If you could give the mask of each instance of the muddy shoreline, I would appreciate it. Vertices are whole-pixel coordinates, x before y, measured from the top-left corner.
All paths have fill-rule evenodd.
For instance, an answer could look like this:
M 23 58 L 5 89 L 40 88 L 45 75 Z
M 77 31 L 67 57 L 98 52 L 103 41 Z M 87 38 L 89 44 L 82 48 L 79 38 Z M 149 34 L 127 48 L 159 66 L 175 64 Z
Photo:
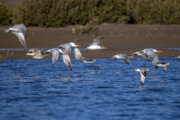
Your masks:
M 87 51 L 89 52 L 82 51 L 83 56 L 89 58 L 107 58 L 111 57 L 115 54 L 122 53 L 130 54 L 135 51 L 140 50 L 144 48 L 153 48 L 162 49 L 164 52 L 159 56 L 166 57 L 174 57 L 180 54 L 180 50 L 170 50 L 166 48 L 180 48 L 180 25 L 132 25 L 110 24 L 104 24 L 99 26 L 98 27 L 97 36 L 101 36 L 104 40 L 101 40 L 101 44 L 107 47 L 108 49 L 104 51 Z M 75 37 L 72 33 L 72 28 L 75 26 L 69 26 L 62 28 L 50 28 L 28 27 L 27 32 L 26 42 L 28 48 L 52 48 L 56 47 L 60 44 L 70 42 L 72 41 L 81 45 L 81 48 L 85 48 L 96 36 L 92 34 L 90 35 L 79 35 Z M 5 34 L 4 29 L 10 26 L 4 26 L 0 28 L 0 42 L 1 40 L 0 48 L 22 48 L 18 40 L 15 35 L 11 34 Z M 6 59 L 25 59 L 30 58 L 25 55 L 26 51 L 12 51 L 14 54 L 10 56 Z M 4 55 L 5 51 L 0 51 L 0 54 Z

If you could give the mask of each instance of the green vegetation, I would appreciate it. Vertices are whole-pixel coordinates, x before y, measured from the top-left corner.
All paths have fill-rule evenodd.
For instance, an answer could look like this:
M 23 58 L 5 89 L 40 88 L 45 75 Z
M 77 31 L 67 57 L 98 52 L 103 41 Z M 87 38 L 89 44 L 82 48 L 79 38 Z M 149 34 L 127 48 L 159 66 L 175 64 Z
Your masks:
M 6 25 L 11 23 L 11 16 L 12 16 L 11 12 L 5 5 L 0 3 L 0 25 Z
M 161 24 L 179 24 L 180 22 L 180 1 L 178 0 L 129 0 L 128 6 L 130 13 L 131 18 L 132 16 L 133 22 L 133 23 L 146 24 L 152 24 L 156 23 Z
M 47 27 L 52 26 L 59 27 L 57 26 L 78 25 L 98 24 L 105 23 L 111 23 L 134 24 L 180 24 L 180 0 L 22 0 L 22 3 L 14 10 L 12 15 L 9 11 L 5 6 L 0 4 L 0 24 L 17 23 L 23 23 L 29 26 L 38 26 Z

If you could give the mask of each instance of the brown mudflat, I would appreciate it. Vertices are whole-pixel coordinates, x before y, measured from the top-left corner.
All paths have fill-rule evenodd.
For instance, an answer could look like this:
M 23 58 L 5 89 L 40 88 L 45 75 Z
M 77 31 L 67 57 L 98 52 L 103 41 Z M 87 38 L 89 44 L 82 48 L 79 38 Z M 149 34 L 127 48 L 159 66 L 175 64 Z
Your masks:
M 114 54 L 123 53 L 130 54 L 136 51 L 140 50 L 144 48 L 153 48 L 162 49 L 164 52 L 159 55 L 161 56 L 170 57 L 174 57 L 180 54 L 180 50 L 169 50 L 166 48 L 180 48 L 180 25 L 131 25 L 111 24 L 105 24 L 98 26 L 98 36 L 102 36 L 101 44 L 108 48 L 107 50 L 101 51 L 94 51 L 82 52 L 84 57 L 93 58 L 111 58 Z M 75 26 L 69 26 L 62 28 L 49 28 L 29 27 L 27 29 L 27 33 L 26 42 L 28 48 L 52 48 L 56 47 L 60 44 L 70 42 L 72 41 L 81 45 L 81 48 L 85 48 L 90 42 L 92 42 L 95 35 L 79 35 L 75 37 L 72 33 L 72 28 Z M 0 42 L 1 40 L 0 48 L 22 48 L 16 36 L 10 33 L 6 34 L 3 29 L 10 27 L 8 26 L 4 26 L 0 28 Z M 19 59 L 30 58 L 25 55 L 25 51 L 16 52 L 12 55 L 7 58 Z M 0 54 L 4 54 L 4 52 L 0 51 Z

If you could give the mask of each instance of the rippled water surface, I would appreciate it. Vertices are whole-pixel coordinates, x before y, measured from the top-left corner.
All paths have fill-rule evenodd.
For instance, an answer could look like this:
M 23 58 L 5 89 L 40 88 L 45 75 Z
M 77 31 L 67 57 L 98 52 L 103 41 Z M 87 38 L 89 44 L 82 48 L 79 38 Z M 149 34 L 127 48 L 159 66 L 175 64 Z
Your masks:
M 163 72 L 162 68 L 155 70 L 151 63 L 139 58 L 135 59 L 132 59 L 130 65 L 123 64 L 122 61 L 114 61 L 111 59 L 98 59 L 94 64 L 82 64 L 73 59 L 72 61 L 73 71 L 71 71 L 60 61 L 58 61 L 55 67 L 52 67 L 50 59 L 42 60 L 6 60 L 0 64 L 0 72 L 1 70 L 0 79 L 0 116 L 1 120 L 56 120 L 132 120 L 175 120 L 180 118 L 180 60 L 173 58 L 160 58 L 160 62 L 169 62 L 171 63 L 167 71 Z M 152 70 L 148 72 L 144 87 L 141 86 L 139 78 L 139 73 L 134 71 L 134 69 L 148 67 Z

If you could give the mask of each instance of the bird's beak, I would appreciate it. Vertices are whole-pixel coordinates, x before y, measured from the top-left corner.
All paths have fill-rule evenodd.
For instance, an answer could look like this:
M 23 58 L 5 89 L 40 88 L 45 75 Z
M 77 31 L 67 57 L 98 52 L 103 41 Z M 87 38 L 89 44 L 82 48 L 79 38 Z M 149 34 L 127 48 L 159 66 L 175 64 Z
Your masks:
M 158 53 L 162 53 L 163 51 L 162 50 L 158 50 Z
M 68 54 L 70 52 L 66 51 L 64 53 Z
M 78 44 L 77 47 L 78 47 L 82 46 Z
M 134 56 L 129 56 L 130 58 L 134 58 Z
M 108 48 L 103 46 L 104 49 L 106 49 Z

